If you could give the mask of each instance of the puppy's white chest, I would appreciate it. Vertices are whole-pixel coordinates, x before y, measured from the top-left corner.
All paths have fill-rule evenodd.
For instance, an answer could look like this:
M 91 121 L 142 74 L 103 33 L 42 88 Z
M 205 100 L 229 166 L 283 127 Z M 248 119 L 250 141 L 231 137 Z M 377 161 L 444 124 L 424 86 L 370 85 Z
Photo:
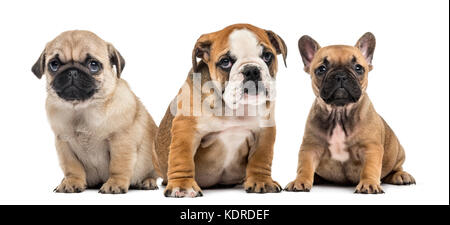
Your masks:
M 223 162 L 223 168 L 225 169 L 233 166 L 233 162 L 240 161 L 240 157 L 243 157 L 247 155 L 250 147 L 254 145 L 255 141 L 255 133 L 258 129 L 258 122 L 257 118 L 251 118 L 240 119 L 230 119 L 226 120 L 218 119 L 212 119 L 203 123 L 208 125 L 199 127 L 199 130 L 206 131 L 205 133 L 209 133 L 202 141 L 202 146 L 205 147 L 209 146 L 216 141 L 220 141 L 221 145 L 222 157 L 214 159 Z
M 329 145 L 329 150 L 331 154 L 331 158 L 338 161 L 344 162 L 348 160 L 349 158 L 349 153 L 346 148 L 347 148 L 346 144 L 345 143 L 346 139 L 346 135 L 344 131 L 340 125 L 337 125 L 333 130 L 331 135 L 328 141 Z
M 96 185 L 105 182 L 109 176 L 109 163 L 110 159 L 109 150 L 109 146 L 107 140 L 100 134 L 102 133 L 88 127 L 84 124 L 80 124 L 72 127 L 73 132 L 70 139 L 67 140 L 70 145 L 72 150 L 83 165 L 86 173 L 86 178 L 88 185 Z
M 224 164 L 223 163 L 223 168 L 227 168 L 235 161 L 237 161 L 240 155 L 245 155 L 249 152 L 240 152 L 243 145 L 252 145 L 254 141 L 253 135 L 251 131 L 246 129 L 232 128 L 222 132 L 218 135 L 218 139 L 223 143 L 224 147 L 225 156 L 223 160 Z M 245 149 L 249 150 L 246 147 Z

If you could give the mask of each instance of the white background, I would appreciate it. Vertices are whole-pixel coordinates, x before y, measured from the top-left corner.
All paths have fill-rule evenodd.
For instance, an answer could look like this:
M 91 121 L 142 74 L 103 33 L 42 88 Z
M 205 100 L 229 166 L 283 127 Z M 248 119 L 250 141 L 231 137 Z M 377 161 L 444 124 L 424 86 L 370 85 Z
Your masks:
M 0 6 L 0 62 L 1 68 L 0 99 L 0 204 L 375 204 L 449 204 L 449 23 L 448 1 L 283 1 L 279 0 L 259 1 L 88 1 L 1 1 Z M 53 141 L 53 134 L 47 122 L 45 111 L 45 81 L 36 79 L 30 70 L 47 42 L 63 31 L 71 29 L 85 29 L 93 31 L 106 41 L 112 42 L 125 58 L 126 66 L 122 76 L 141 99 L 158 125 L 169 103 L 183 83 L 191 66 L 191 52 L 197 38 L 202 34 L 218 30 L 228 25 L 243 22 L 272 30 L 284 39 L 288 47 L 287 69 L 280 65 L 278 76 L 278 95 L 276 108 L 277 134 L 273 164 L 273 176 L 283 187 L 296 176 L 297 157 L 307 115 L 314 98 L 309 77 L 304 71 L 296 43 L 301 35 L 308 34 L 322 45 L 339 44 L 353 45 L 364 32 L 371 31 L 376 35 L 377 43 L 373 63 L 375 68 L 369 75 L 368 93 L 377 110 L 395 131 L 406 151 L 407 159 L 403 167 L 417 179 L 417 185 L 410 186 L 383 185 L 386 195 L 353 195 L 354 187 L 315 186 L 310 193 L 248 194 L 241 188 L 214 190 L 204 190 L 204 197 L 193 199 L 172 199 L 163 197 L 163 189 L 155 191 L 132 191 L 124 195 L 100 195 L 95 189 L 79 194 L 57 194 L 52 192 L 64 176 L 59 167 Z

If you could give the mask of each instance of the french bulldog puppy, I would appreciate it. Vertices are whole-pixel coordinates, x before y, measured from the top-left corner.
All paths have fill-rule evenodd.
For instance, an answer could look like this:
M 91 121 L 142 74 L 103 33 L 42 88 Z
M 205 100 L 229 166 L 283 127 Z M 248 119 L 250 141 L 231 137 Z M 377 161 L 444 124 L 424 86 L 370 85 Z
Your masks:
M 368 81 L 368 72 L 372 70 L 372 62 L 375 46 L 375 36 L 371 33 L 366 33 L 358 41 L 355 46 L 334 45 L 321 48 L 317 42 L 307 35 L 300 38 L 298 44 L 304 65 L 304 70 L 311 75 L 313 91 L 316 97 L 308 117 L 299 155 L 297 178 L 286 186 L 286 191 L 309 191 L 314 183 L 320 179 L 342 184 L 357 184 L 355 192 L 372 194 L 383 193 L 380 182 L 400 185 L 416 183 L 413 177 L 402 169 L 402 165 L 405 160 L 405 152 L 391 128 L 375 110 L 366 92 Z

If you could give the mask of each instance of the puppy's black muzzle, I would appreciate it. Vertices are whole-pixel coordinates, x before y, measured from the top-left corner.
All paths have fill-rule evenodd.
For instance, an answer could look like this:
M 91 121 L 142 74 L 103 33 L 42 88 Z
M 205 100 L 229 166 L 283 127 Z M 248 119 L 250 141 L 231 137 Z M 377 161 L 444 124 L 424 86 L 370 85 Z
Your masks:
M 59 97 L 67 101 L 82 100 L 80 101 L 86 100 L 93 96 L 96 91 L 96 84 L 95 79 L 91 76 L 83 72 L 76 68 L 69 68 L 56 75 L 51 85 Z
M 320 95 L 323 100 L 328 104 L 339 106 L 343 106 L 346 104 L 356 102 L 358 101 L 362 93 L 361 88 L 357 79 L 355 75 L 348 71 L 344 70 L 339 70 L 335 71 L 331 71 L 325 78 L 322 83 L 322 86 L 320 90 Z
M 265 90 L 263 83 L 262 85 L 261 73 L 260 69 L 256 66 L 250 65 L 246 65 L 243 70 L 242 73 L 244 77 L 244 93 L 252 95 L 257 95 L 260 91 Z

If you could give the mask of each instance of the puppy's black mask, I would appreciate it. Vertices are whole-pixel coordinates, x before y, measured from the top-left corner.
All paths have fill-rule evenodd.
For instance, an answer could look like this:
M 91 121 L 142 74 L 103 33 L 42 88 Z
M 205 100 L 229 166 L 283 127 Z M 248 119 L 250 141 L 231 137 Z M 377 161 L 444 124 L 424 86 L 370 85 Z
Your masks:
M 358 101 L 362 93 L 360 85 L 356 74 L 355 74 L 350 70 L 344 67 L 339 67 L 329 71 L 326 75 L 322 82 L 320 89 L 320 97 L 328 104 L 339 106 L 343 106 L 349 103 L 353 103 Z
M 51 84 L 51 86 L 55 91 L 59 97 L 67 101 L 73 101 L 77 100 L 81 101 L 86 100 L 90 98 L 95 94 L 97 90 L 97 86 L 96 81 L 93 76 L 84 66 L 77 63 L 73 63 L 73 65 L 67 65 L 62 67 L 60 71 L 54 74 L 54 78 Z

